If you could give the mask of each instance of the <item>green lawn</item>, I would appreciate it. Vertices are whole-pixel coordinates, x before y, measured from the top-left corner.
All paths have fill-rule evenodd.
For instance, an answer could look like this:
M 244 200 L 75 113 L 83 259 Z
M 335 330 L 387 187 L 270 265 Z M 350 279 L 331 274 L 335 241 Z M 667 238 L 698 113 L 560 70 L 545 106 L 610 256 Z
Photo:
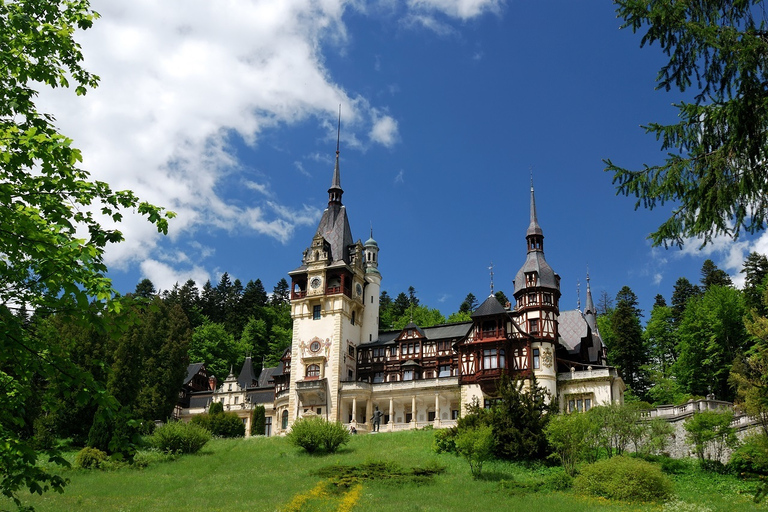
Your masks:
M 467 462 L 451 455 L 438 455 L 431 452 L 432 431 L 356 435 L 340 453 L 328 456 L 310 456 L 289 445 L 284 438 L 258 438 L 243 440 L 213 440 L 197 455 L 182 457 L 174 461 L 153 463 L 143 469 L 125 468 L 108 471 L 71 469 L 62 473 L 71 480 L 63 495 L 49 493 L 43 496 L 24 496 L 25 500 L 39 511 L 279 511 L 303 503 L 299 510 L 341 510 L 346 504 L 356 511 L 456 511 L 466 510 L 504 511 L 581 511 L 585 510 L 660 511 L 734 511 L 767 510 L 766 506 L 753 505 L 743 483 L 730 476 L 709 475 L 693 470 L 675 478 L 677 498 L 684 503 L 645 505 L 620 503 L 577 496 L 570 492 L 526 491 L 524 484 L 540 480 L 558 469 L 529 470 L 517 465 L 499 462 L 487 463 L 483 470 L 486 479 L 472 480 Z M 319 484 L 325 480 L 316 473 L 322 468 L 333 464 L 353 465 L 375 462 L 394 462 L 405 467 L 445 466 L 445 471 L 425 483 L 408 482 L 366 481 L 359 488 L 323 497 Z M 0 509 L 14 509 L 12 502 L 0 500 Z

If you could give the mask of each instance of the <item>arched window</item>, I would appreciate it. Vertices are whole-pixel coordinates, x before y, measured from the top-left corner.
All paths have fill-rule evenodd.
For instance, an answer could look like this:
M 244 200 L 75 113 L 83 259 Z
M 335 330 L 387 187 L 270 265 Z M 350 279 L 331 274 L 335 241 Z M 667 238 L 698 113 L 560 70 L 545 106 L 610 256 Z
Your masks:
M 288 426 L 288 411 L 286 410 L 284 410 L 282 414 L 282 430 L 286 430 Z
M 306 373 L 306 377 L 311 377 L 316 378 L 320 376 L 320 368 L 319 366 L 315 364 L 310 364 L 312 365 L 307 366 Z

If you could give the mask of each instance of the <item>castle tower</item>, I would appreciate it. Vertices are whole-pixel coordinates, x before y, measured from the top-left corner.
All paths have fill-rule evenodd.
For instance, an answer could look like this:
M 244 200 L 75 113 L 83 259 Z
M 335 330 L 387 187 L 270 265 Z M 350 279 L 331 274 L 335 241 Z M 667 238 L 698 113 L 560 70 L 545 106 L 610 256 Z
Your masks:
M 359 344 L 375 337 L 377 333 L 379 289 L 381 277 L 377 269 L 378 249 L 376 242 L 371 239 L 365 249 L 361 241 L 353 242 L 346 210 L 343 204 L 339 164 L 339 149 L 337 140 L 336 160 L 329 195 L 328 207 L 324 211 L 310 246 L 304 252 L 301 266 L 289 273 L 292 281 L 291 308 L 293 330 L 288 407 L 288 426 L 303 416 L 318 415 L 331 421 L 340 420 L 338 402 L 340 382 L 356 380 L 356 351 Z M 366 261 L 368 253 L 374 259 L 370 262 Z
M 555 356 L 558 339 L 558 324 L 560 289 L 560 278 L 547 263 L 544 256 L 544 235 L 537 218 L 533 184 L 531 184 L 530 215 L 530 223 L 526 233 L 527 249 L 526 261 L 518 272 L 514 281 L 514 297 L 516 302 L 515 313 L 517 326 L 533 338 L 531 359 L 533 372 L 539 384 L 549 390 L 554 398 L 556 394 L 556 371 Z
M 369 342 L 376 340 L 378 336 L 379 312 L 379 303 L 381 284 L 381 275 L 378 269 L 378 258 L 379 248 L 377 243 L 373 238 L 373 230 L 371 229 L 370 238 L 363 244 L 364 252 L 364 267 L 366 284 L 364 288 L 364 294 L 363 301 L 365 306 L 363 315 L 362 332 L 362 343 Z

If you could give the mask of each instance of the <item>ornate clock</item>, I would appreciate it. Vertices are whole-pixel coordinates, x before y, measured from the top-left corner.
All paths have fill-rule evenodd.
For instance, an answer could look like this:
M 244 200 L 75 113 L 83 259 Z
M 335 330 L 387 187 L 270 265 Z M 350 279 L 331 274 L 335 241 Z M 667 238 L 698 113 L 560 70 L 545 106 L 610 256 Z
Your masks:
M 321 286 L 322 282 L 321 278 L 319 277 L 315 277 L 311 279 L 310 284 L 311 288 L 316 289 L 317 289 Z
M 356 292 L 358 296 L 362 296 L 363 290 L 362 285 L 359 283 L 357 283 L 356 288 Z

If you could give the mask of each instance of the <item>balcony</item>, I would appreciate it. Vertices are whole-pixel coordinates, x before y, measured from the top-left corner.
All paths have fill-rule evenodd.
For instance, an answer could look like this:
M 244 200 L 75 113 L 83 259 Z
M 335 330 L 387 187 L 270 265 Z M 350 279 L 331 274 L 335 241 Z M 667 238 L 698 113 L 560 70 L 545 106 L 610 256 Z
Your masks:
M 321 379 L 297 381 L 296 384 L 296 390 L 302 403 L 307 404 L 315 404 L 326 403 L 327 391 L 327 381 L 326 377 Z

